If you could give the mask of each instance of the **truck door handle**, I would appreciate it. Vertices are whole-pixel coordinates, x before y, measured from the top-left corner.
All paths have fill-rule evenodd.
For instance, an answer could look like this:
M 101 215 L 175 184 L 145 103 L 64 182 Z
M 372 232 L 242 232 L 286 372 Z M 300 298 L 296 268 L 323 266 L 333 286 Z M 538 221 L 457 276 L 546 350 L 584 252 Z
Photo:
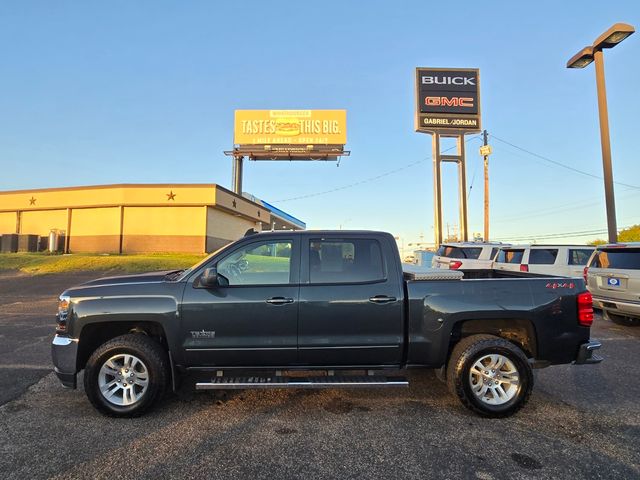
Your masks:
M 396 302 L 397 301 L 396 297 L 392 297 L 381 295 L 377 295 L 372 297 L 371 298 L 370 296 L 369 301 L 374 303 L 381 304 Z
M 267 299 L 266 302 L 270 304 L 278 305 L 289 304 L 294 302 L 293 298 L 277 297 L 272 297 L 274 298 Z

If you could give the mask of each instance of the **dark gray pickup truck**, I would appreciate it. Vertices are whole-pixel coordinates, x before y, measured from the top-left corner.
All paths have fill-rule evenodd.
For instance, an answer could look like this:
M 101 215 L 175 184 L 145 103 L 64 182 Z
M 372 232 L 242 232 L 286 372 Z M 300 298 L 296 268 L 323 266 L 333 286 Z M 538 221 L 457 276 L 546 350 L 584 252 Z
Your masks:
M 602 361 L 595 353 L 601 343 L 589 339 L 593 314 L 591 299 L 582 279 L 535 278 L 462 280 L 459 271 L 404 272 L 393 236 L 386 233 L 357 231 L 288 231 L 251 234 L 221 249 L 188 270 L 98 279 L 69 289 L 61 295 L 52 350 L 55 371 L 64 386 L 75 388 L 77 375 L 83 368 L 85 393 L 98 411 L 115 416 L 138 416 L 150 408 L 168 388 L 177 389 L 181 383 L 195 384 L 195 389 L 376 387 L 409 385 L 402 373 L 411 368 L 433 368 L 465 406 L 484 416 L 503 417 L 518 411 L 526 402 L 533 388 L 532 368 L 566 363 L 587 364 Z

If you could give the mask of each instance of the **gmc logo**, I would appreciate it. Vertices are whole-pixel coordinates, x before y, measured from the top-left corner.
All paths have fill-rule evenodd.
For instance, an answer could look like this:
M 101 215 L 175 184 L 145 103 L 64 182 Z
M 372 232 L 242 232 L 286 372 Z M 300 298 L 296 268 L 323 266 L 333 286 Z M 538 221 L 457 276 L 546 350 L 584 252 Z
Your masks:
M 469 97 L 451 97 L 439 96 L 437 97 L 429 96 L 425 98 L 425 105 L 430 106 L 445 106 L 460 107 L 473 108 L 474 104 L 473 103 L 474 99 Z

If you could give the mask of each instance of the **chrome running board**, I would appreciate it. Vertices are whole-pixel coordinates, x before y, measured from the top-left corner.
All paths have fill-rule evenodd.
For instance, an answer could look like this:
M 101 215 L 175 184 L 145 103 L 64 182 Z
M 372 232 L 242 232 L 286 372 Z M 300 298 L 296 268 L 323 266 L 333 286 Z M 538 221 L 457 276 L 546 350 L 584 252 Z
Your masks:
M 408 380 L 403 377 L 368 376 L 342 376 L 294 377 L 275 376 L 267 377 L 213 377 L 210 382 L 196 382 L 196 390 L 230 389 L 288 388 L 366 388 L 389 387 L 408 387 Z

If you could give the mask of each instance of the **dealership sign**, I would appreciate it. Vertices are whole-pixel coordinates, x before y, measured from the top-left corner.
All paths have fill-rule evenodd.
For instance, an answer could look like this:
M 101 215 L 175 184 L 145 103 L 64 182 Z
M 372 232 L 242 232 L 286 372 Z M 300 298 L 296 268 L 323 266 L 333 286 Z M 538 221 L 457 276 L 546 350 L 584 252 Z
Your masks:
M 479 69 L 474 69 L 416 68 L 416 131 L 430 133 L 436 132 L 438 133 L 457 132 L 469 133 L 481 131 L 479 76 Z
M 241 146 L 266 145 L 281 146 L 288 145 L 295 147 L 321 145 L 344 145 L 346 141 L 346 110 L 236 110 L 234 125 L 234 144 Z

